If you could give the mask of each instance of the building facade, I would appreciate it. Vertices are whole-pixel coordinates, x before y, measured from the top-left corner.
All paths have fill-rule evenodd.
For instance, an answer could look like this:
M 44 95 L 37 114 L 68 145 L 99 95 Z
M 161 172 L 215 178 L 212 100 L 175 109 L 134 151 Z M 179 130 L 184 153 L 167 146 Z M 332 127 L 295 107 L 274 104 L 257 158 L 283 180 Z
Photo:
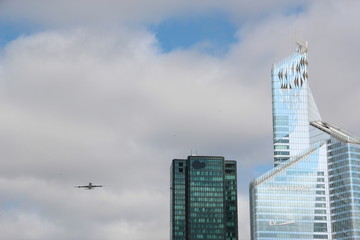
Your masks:
M 212 156 L 190 156 L 186 159 L 173 159 L 171 167 L 171 225 L 170 229 L 171 240 L 208 240 L 212 239 L 233 240 L 238 240 L 237 205 L 237 185 L 236 162 L 227 160 L 222 157 Z
M 250 184 L 250 198 L 251 232 L 252 240 L 301 239 L 360 239 L 359 229 L 360 225 L 360 184 L 358 171 L 360 166 L 360 139 L 343 129 L 322 121 L 308 83 L 307 61 L 307 44 L 298 43 L 298 48 L 294 54 L 282 61 L 273 65 L 272 72 L 273 138 L 274 154 L 274 169 L 260 177 L 253 180 Z
M 288 160 L 264 175 L 252 181 L 250 188 L 251 236 L 253 240 L 286 239 L 331 239 L 330 203 L 329 202 L 328 174 L 326 154 L 326 144 L 315 145 L 307 152 L 295 158 Z
M 310 145 L 318 141 L 316 136 L 320 133 L 308 123 L 321 119 L 320 115 L 308 84 L 308 72 L 307 67 L 308 63 L 307 54 L 307 44 L 298 44 L 298 49 L 294 54 L 282 61 L 273 65 L 272 70 L 272 102 L 273 124 L 274 165 L 276 166 L 289 159 L 297 156 L 310 148 Z
M 347 131 L 331 124 L 318 121 L 310 124 L 329 134 L 330 137 L 327 141 L 327 151 L 329 171 L 329 179 L 330 201 L 331 210 L 332 232 L 332 239 L 360 239 L 360 139 Z

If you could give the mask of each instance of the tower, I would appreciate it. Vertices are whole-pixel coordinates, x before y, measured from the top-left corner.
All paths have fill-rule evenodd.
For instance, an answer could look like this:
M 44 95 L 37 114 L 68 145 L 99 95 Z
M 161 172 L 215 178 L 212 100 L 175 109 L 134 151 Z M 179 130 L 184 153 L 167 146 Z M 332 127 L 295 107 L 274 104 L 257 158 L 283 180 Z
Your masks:
M 252 240 L 303 239 L 328 239 L 349 240 L 360 239 L 360 175 L 360 139 L 342 128 L 322 121 L 308 83 L 307 61 L 307 44 L 299 43 L 295 53 L 284 60 L 273 65 L 272 72 L 273 144 L 274 148 L 274 169 L 255 179 L 250 184 L 250 198 L 251 230 Z
M 219 239 L 230 240 L 238 240 L 237 207 L 236 162 L 226 160 L 222 157 L 214 156 L 190 156 L 186 159 L 173 159 L 171 167 L 171 240 Z
M 329 183 L 330 199 L 332 228 L 332 238 L 341 240 L 350 239 L 360 239 L 360 220 L 358 216 L 360 216 L 360 138 L 345 130 L 332 124 L 319 121 L 315 122 L 312 122 L 311 125 L 329 134 L 329 138 L 327 141 L 327 149 L 329 172 Z
M 252 240 L 303 239 L 301 240 L 320 239 L 331 239 L 330 205 L 329 200 L 328 173 L 326 153 L 326 143 L 316 144 L 302 154 L 295 158 L 291 158 L 279 165 L 262 176 L 253 180 L 250 184 L 250 202 L 251 224 L 251 232 Z
M 310 144 L 316 142 L 317 131 L 308 123 L 314 121 L 321 120 L 320 115 L 308 84 L 308 74 L 307 43 L 297 42 L 298 47 L 295 53 L 289 57 L 273 65 L 271 73 L 272 77 L 272 98 L 273 128 L 274 164 L 276 166 L 293 157 L 298 155 L 310 147 Z

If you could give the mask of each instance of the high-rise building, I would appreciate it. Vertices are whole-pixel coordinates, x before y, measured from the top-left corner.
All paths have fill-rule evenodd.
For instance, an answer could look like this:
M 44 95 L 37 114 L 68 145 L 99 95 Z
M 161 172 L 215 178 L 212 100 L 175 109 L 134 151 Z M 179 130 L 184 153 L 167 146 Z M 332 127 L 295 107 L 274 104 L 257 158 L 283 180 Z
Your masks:
M 308 84 L 307 60 L 307 44 L 298 43 L 297 51 L 291 56 L 273 66 L 272 73 L 273 129 L 274 163 L 275 168 L 262 176 L 253 180 L 250 184 L 250 197 L 251 231 L 252 240 L 301 239 L 360 239 L 360 173 L 360 139 L 343 129 L 322 121 Z
M 360 239 L 360 139 L 347 131 L 331 124 L 318 121 L 310 123 L 314 126 L 329 134 L 330 137 L 327 141 L 327 148 L 329 175 L 329 184 L 332 228 L 332 239 Z
M 171 240 L 207 240 L 211 239 L 232 240 L 238 240 L 237 207 L 237 186 L 236 161 L 230 161 L 218 156 L 190 156 L 186 159 L 173 159 L 171 167 Z
M 314 121 L 321 120 L 317 107 L 308 84 L 308 74 L 307 67 L 308 63 L 307 54 L 307 44 L 300 44 L 299 42 L 297 51 L 293 55 L 282 61 L 273 65 L 272 72 L 272 90 L 273 134 L 274 156 L 274 165 L 276 166 L 289 159 L 297 156 L 308 149 L 317 139 L 318 132 L 308 123 Z
M 329 191 L 327 182 L 328 174 L 326 155 L 326 145 L 323 144 L 315 146 L 300 156 L 288 160 L 262 176 L 252 181 L 250 188 L 251 235 L 253 240 L 297 239 L 331 239 L 330 205 L 329 204 Z

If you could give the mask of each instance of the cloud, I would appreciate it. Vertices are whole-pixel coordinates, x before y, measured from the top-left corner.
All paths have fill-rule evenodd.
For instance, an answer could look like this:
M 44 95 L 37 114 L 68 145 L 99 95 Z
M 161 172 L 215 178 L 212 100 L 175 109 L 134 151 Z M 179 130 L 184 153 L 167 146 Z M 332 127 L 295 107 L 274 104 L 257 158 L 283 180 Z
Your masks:
M 64 231 L 64 230 L 53 224 L 43 219 L 36 215 L 19 213 L 12 217 L 3 217 L 0 221 L 1 225 L 0 229 L 4 238 L 11 240 L 16 240 L 45 239 L 52 236 L 57 235 L 62 236 Z
M 45 32 L 17 39 L 6 46 L 2 55 L 1 92 L 1 108 L 4 115 L 0 123 L 3 162 L 1 187 L 8 196 L 7 202 L 15 202 L 19 199 L 26 199 L 15 206 L 31 219 L 34 214 L 39 218 L 37 222 L 47 221 L 59 227 L 54 231 L 37 235 L 38 239 L 63 238 L 63 232 L 73 233 L 70 239 L 85 235 L 89 240 L 101 236 L 113 239 L 112 233 L 132 239 L 167 239 L 169 201 L 169 167 L 172 159 L 186 157 L 192 149 L 202 154 L 226 155 L 225 148 L 233 150 L 231 158 L 235 159 L 242 149 L 237 147 L 239 142 L 248 142 L 243 137 L 256 138 L 262 136 L 262 126 L 252 126 L 252 118 L 247 113 L 260 104 L 251 86 L 239 84 L 238 80 L 229 78 L 229 71 L 220 59 L 205 55 L 193 50 L 159 54 L 155 37 L 150 32 L 121 30 L 115 35 L 100 36 L 90 30 L 79 29 L 75 30 Z M 99 191 L 78 191 L 73 185 L 84 184 L 90 181 L 106 186 Z M 149 229 L 142 235 L 137 234 L 141 229 Z M 241 117 L 243 126 L 238 128 Z
M 209 56 L 193 48 L 162 53 L 155 35 L 144 27 L 120 26 L 111 25 L 103 29 L 89 26 L 100 17 L 89 18 L 97 5 L 92 1 L 87 2 L 89 8 L 80 13 L 80 1 L 64 2 L 49 6 L 39 0 L 37 4 L 43 3 L 37 10 L 25 1 L 2 2 L 5 9 L 14 16 L 21 12 L 24 17 L 48 24 L 48 30 L 19 37 L 2 48 L 0 58 L 0 107 L 2 114 L 0 121 L 0 148 L 1 152 L 0 185 L 0 220 L 8 239 L 119 239 L 168 239 L 169 219 L 169 169 L 172 158 L 186 158 L 192 150 L 205 155 L 219 155 L 238 161 L 239 193 L 239 217 L 240 235 L 249 240 L 249 223 L 247 185 L 259 170 L 258 166 L 268 166 L 272 161 L 271 124 L 271 64 L 289 55 L 295 48 L 294 40 L 297 30 L 309 41 L 310 85 L 325 121 L 333 122 L 355 132 L 360 132 L 357 122 L 360 117 L 356 110 L 343 107 L 359 102 L 357 77 L 359 30 L 350 23 L 357 22 L 358 3 L 347 1 L 343 4 L 332 2 L 311 4 L 300 10 L 290 6 L 290 15 L 271 9 L 264 19 L 254 15 L 238 29 L 239 41 L 231 46 L 228 54 L 220 57 Z M 74 185 L 89 183 L 104 184 L 104 188 L 91 191 L 76 189 Z M 86 27 L 64 27 L 75 21 L 75 11 L 82 21 L 89 23 Z M 253 9 L 254 5 L 242 2 L 234 8 L 241 14 L 246 9 Z M 129 10 L 125 2 L 109 3 L 115 13 L 117 4 L 123 4 L 117 15 Z M 134 4 L 137 13 L 129 11 L 130 18 L 139 19 L 135 15 L 150 17 Z M 160 2 L 154 1 L 148 12 L 154 11 Z M 286 6 L 280 1 L 274 1 L 274 6 Z M 180 3 L 173 2 L 165 8 L 169 9 Z M 65 19 L 64 14 L 70 7 L 69 19 Z M 62 28 L 51 28 L 52 24 L 62 24 Z M 108 19 L 118 17 L 111 13 Z M 24 231 L 12 232 L 22 227 Z M 269 6 L 265 2 L 262 9 Z
M 162 215 L 164 214 L 163 206 L 168 204 L 167 196 L 160 195 L 157 193 L 152 193 L 146 190 L 127 190 L 123 191 L 119 194 L 112 192 L 114 186 L 108 186 L 103 188 L 96 192 L 85 190 L 81 190 L 53 182 L 49 183 L 42 180 L 31 178 L 19 178 L 8 180 L 1 179 L 0 183 L 2 187 L 2 191 L 6 193 L 1 202 L 3 207 L 0 220 L 3 222 L 3 237 L 7 239 L 79 239 L 83 237 L 87 239 L 115 239 L 121 236 L 128 236 L 132 239 L 145 239 L 146 235 L 137 234 L 140 226 L 147 228 L 151 225 L 157 226 L 151 235 L 151 227 L 148 233 L 144 232 L 143 234 L 148 234 L 149 239 L 155 239 L 165 230 L 155 230 L 160 228 L 168 220 L 162 220 L 153 216 L 153 209 L 158 209 L 158 213 Z M 112 235 L 113 230 L 113 226 L 117 226 L 118 235 Z M 22 229 L 22 231 L 16 234 L 15 228 Z M 130 229 L 136 229 L 135 233 Z
M 1 108 L 4 116 L 1 120 L 1 134 L 3 165 L 1 169 L 2 185 L 9 196 L 9 202 L 27 198 L 26 203 L 16 206 L 29 215 L 37 214 L 42 222 L 49 218 L 60 228 L 79 236 L 88 230 L 86 225 L 93 227 L 94 235 L 114 231 L 131 239 L 144 239 L 145 235 L 133 236 L 142 226 L 159 226 L 152 234 L 154 239 L 165 239 L 164 230 L 168 225 L 169 193 L 169 168 L 171 159 L 186 157 L 192 149 L 202 154 L 224 155 L 236 160 L 247 145 L 247 138 L 261 138 L 264 125 L 255 126 L 251 111 L 261 105 L 261 99 L 254 93 L 258 91 L 247 84 L 243 85 L 219 59 L 198 53 L 193 50 L 159 54 L 155 37 L 151 33 L 125 30 L 115 35 L 100 36 L 89 30 L 78 30 L 46 32 L 20 38 L 5 47 L 1 61 L 3 68 L 1 76 Z M 102 191 L 91 192 L 74 190 L 72 186 L 89 182 L 107 185 Z M 242 159 L 241 166 L 248 160 Z M 233 151 L 230 155 L 226 149 Z M 244 146 L 238 147 L 242 141 Z
M 90 0 L 85 1 L 81 0 L 66 0 L 62 1 L 50 0 L 35 0 L 30 2 L 25 0 L 2 0 L 0 14 L 7 19 L 23 19 L 46 26 L 92 25 L 113 24 L 124 22 L 130 23 L 143 22 L 158 22 L 170 16 L 194 14 L 215 9 L 221 9 L 232 14 L 234 19 L 259 18 L 270 13 L 281 13 L 288 9 L 296 9 L 309 1 L 305 0 L 299 1 L 295 4 L 285 0 L 257 1 L 244 0 L 240 1 L 230 0 L 226 0 L 221 2 L 213 0 L 205 0 L 187 1 L 173 0 L 129 1 L 105 0 L 104 1 Z

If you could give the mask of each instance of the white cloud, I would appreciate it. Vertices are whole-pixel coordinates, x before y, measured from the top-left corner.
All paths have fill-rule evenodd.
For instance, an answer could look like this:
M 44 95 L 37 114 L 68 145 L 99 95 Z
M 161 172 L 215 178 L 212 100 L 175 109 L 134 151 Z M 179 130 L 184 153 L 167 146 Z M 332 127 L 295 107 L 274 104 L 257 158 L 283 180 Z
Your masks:
M 2 50 L 0 84 L 0 147 L 1 153 L 0 184 L 1 194 L 7 197 L 0 200 L 0 225 L 6 227 L 9 239 L 57 239 L 119 239 L 168 239 L 169 219 L 169 169 L 172 158 L 184 158 L 193 150 L 200 154 L 223 155 L 228 159 L 238 160 L 239 193 L 239 222 L 241 239 L 249 239 L 247 185 L 259 164 L 271 164 L 271 64 L 290 54 L 295 47 L 294 36 L 297 30 L 310 42 L 310 84 L 324 119 L 359 133 L 358 120 L 360 116 L 355 110 L 344 107 L 359 102 L 357 75 L 359 31 L 352 23 L 357 21 L 358 3 L 347 1 L 342 5 L 327 1 L 309 5 L 306 12 L 291 16 L 269 14 L 266 20 L 248 22 L 239 31 L 240 41 L 233 45 L 228 55 L 218 58 L 202 54 L 193 49 L 161 54 L 154 35 L 140 28 L 130 29 L 120 27 L 98 28 L 56 29 L 22 37 L 10 43 Z M 38 9 L 29 6 L 27 1 L 6 2 L 11 13 L 22 12 L 25 16 L 36 15 L 41 8 L 47 8 L 49 16 L 58 7 L 59 13 L 50 17 L 49 22 L 65 21 L 59 1 L 52 7 L 42 6 Z M 106 185 L 101 190 L 83 191 L 72 186 L 90 182 Z M 25 226 L 24 231 L 11 234 L 11 230 Z M 76 13 L 80 1 L 70 3 Z M 43 21 L 49 17 L 42 12 L 37 20 Z M 90 10 L 85 10 L 89 16 L 94 3 L 89 1 Z M 79 18 L 88 19 L 79 13 Z M 35 229 L 33 234 L 26 229 Z M 236 8 L 241 13 L 241 5 Z
M 166 239 L 169 213 L 169 167 L 172 158 L 186 157 L 193 150 L 203 154 L 226 155 L 229 148 L 231 158 L 236 158 L 245 147 L 238 148 L 239 142 L 248 142 L 244 137 L 255 138 L 262 136 L 263 127 L 254 125 L 253 117 L 248 113 L 262 104 L 251 85 L 243 85 L 221 60 L 191 51 L 159 54 L 153 37 L 150 33 L 129 32 L 101 37 L 89 31 L 80 30 L 43 33 L 18 39 L 7 46 L 2 59 L 3 71 L 1 78 L 1 108 L 4 116 L 1 120 L 1 134 L 3 166 L 0 171 L 3 177 L 3 188 L 8 185 L 14 189 L 9 202 L 27 198 L 27 206 L 17 206 L 25 211 L 33 206 L 40 217 L 46 212 L 46 218 L 54 218 L 61 229 L 79 236 L 85 231 L 93 231 L 94 237 L 108 230 L 133 239 Z M 89 181 L 107 185 L 102 191 L 90 192 L 74 190 L 72 186 Z M 135 236 L 132 231 L 138 232 L 140 227 L 153 231 Z M 85 225 L 98 226 L 88 230 Z
M 44 219 L 41 219 L 38 215 L 34 214 L 29 214 L 17 212 L 12 216 L 3 216 L 0 219 L 0 229 L 2 233 L 2 238 L 10 240 L 26 240 L 47 239 L 53 236 L 60 236 L 58 237 L 64 236 L 64 229 L 62 229 L 50 222 Z

